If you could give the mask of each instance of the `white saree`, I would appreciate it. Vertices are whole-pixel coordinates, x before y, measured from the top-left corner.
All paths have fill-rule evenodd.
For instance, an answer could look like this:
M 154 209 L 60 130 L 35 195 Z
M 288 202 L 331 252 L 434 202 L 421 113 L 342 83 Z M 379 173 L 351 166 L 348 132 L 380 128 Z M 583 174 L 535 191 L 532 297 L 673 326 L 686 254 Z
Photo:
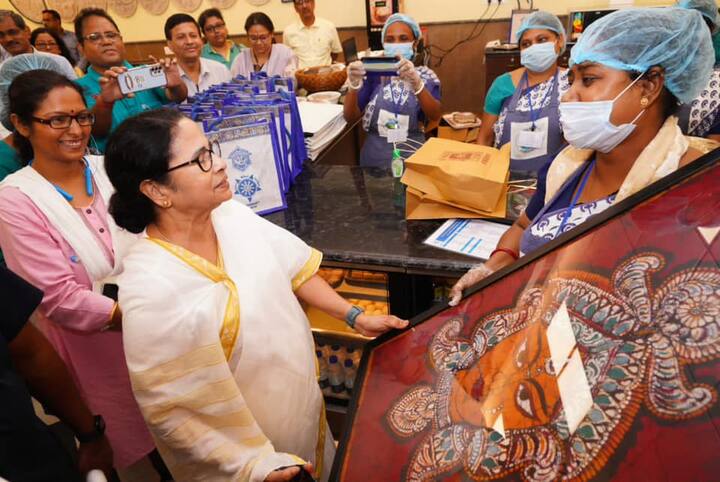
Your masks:
M 124 262 L 124 271 L 119 280 L 125 353 L 135 396 L 160 452 L 177 481 L 262 481 L 274 469 L 307 461 L 314 463 L 318 479 L 327 480 L 335 448 L 325 420 L 323 397 L 318 385 L 314 344 L 309 323 L 293 291 L 317 271 L 322 256 L 292 234 L 270 223 L 235 201 L 227 201 L 211 214 L 222 256 L 218 267 L 179 247 L 155 239 L 143 238 L 132 247 Z

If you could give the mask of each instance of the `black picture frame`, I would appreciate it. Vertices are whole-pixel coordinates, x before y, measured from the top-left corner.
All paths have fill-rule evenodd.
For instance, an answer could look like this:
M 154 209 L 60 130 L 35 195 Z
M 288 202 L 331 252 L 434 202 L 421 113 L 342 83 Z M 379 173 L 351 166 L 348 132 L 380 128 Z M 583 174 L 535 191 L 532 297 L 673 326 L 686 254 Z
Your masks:
M 565 233 L 533 253 L 523 257 L 514 263 L 486 278 L 463 293 L 463 298 L 468 297 L 496 283 L 505 277 L 524 268 L 539 259 L 579 238 L 589 232 L 603 225 L 614 218 L 622 215 L 644 202 L 699 174 L 720 164 L 720 147 L 669 175 L 659 180 L 611 207 L 575 228 Z M 354 386 L 357 388 L 349 404 L 343 432 L 334 461 L 330 477 L 330 481 L 338 481 L 345 461 L 346 453 L 358 407 L 358 401 L 361 397 L 371 353 L 375 348 L 451 308 L 446 304 L 438 304 L 411 319 L 407 329 L 391 331 L 367 343 L 364 347 L 362 358 Z

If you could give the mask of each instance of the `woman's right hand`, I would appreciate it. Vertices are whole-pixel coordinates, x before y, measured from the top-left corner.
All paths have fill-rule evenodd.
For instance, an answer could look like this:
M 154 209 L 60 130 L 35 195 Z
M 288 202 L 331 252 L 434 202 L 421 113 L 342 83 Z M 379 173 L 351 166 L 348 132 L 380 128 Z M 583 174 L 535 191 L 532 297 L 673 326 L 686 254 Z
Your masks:
M 298 474 L 300 470 L 300 466 L 293 466 L 275 470 L 272 472 L 265 478 L 265 482 L 288 482 L 292 480 Z M 303 468 L 307 473 L 312 474 L 313 472 L 313 465 L 308 463 L 303 466 Z
M 354 89 L 359 89 L 366 75 L 366 71 L 363 64 L 361 60 L 356 60 L 348 65 L 347 70 L 348 79 L 350 87 Z
M 467 289 L 493 273 L 493 270 L 484 263 L 470 269 L 465 275 L 464 274 L 453 287 L 450 292 L 450 301 L 447 303 L 451 306 L 457 306 L 461 300 L 463 290 Z

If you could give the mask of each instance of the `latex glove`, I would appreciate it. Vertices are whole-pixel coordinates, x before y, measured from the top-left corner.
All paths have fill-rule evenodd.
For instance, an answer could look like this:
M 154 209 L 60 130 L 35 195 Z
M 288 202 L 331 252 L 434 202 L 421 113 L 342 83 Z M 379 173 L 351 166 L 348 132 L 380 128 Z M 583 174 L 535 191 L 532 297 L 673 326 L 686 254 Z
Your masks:
M 363 80 L 366 75 L 366 71 L 363 64 L 359 59 L 349 64 L 347 68 L 348 81 L 351 89 L 358 90 L 362 86 Z
M 486 264 L 481 264 L 471 269 L 464 275 L 460 279 L 453 287 L 450 292 L 450 300 L 448 304 L 451 306 L 457 306 L 462 298 L 462 291 L 476 284 L 493 273 L 493 270 L 489 268 Z
M 418 71 L 410 60 L 403 58 L 398 62 L 398 72 L 399 78 L 408 84 L 414 92 L 418 92 L 423 87 L 424 83 Z

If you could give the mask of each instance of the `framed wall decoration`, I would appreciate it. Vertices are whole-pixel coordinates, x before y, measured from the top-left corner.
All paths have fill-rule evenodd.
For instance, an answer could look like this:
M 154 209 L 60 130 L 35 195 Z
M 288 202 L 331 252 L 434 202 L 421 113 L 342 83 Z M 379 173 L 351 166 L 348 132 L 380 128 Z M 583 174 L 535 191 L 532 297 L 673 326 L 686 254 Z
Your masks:
M 43 0 L 10 0 L 10 3 L 21 15 L 35 23 L 42 24 L 42 12 L 45 8 Z
M 181 11 L 188 13 L 193 12 L 199 8 L 202 3 L 202 0 L 173 0 L 174 5 Z
M 145 10 L 154 15 L 161 15 L 168 9 L 169 5 L 169 0 L 139 0 L 139 3 Z
M 58 11 L 63 20 L 68 21 L 72 21 L 78 12 L 77 3 L 75 0 L 45 0 L 46 8 L 51 9 Z
M 109 6 L 118 16 L 125 18 L 129 18 L 133 16 L 137 10 L 138 4 L 138 0 L 108 0 Z
M 216 8 L 223 9 L 228 9 L 232 7 L 236 2 L 238 0 L 210 0 L 209 2 L 211 6 Z
M 720 182 L 720 150 L 705 156 L 620 203 L 472 288 L 458 308 L 439 307 L 414 319 L 409 329 L 380 337 L 367 345 L 348 416 L 348 425 L 335 460 L 331 480 L 350 482 L 373 480 L 416 481 L 522 480 L 527 481 L 574 480 L 714 480 L 720 472 L 720 410 L 718 400 L 720 381 Z

